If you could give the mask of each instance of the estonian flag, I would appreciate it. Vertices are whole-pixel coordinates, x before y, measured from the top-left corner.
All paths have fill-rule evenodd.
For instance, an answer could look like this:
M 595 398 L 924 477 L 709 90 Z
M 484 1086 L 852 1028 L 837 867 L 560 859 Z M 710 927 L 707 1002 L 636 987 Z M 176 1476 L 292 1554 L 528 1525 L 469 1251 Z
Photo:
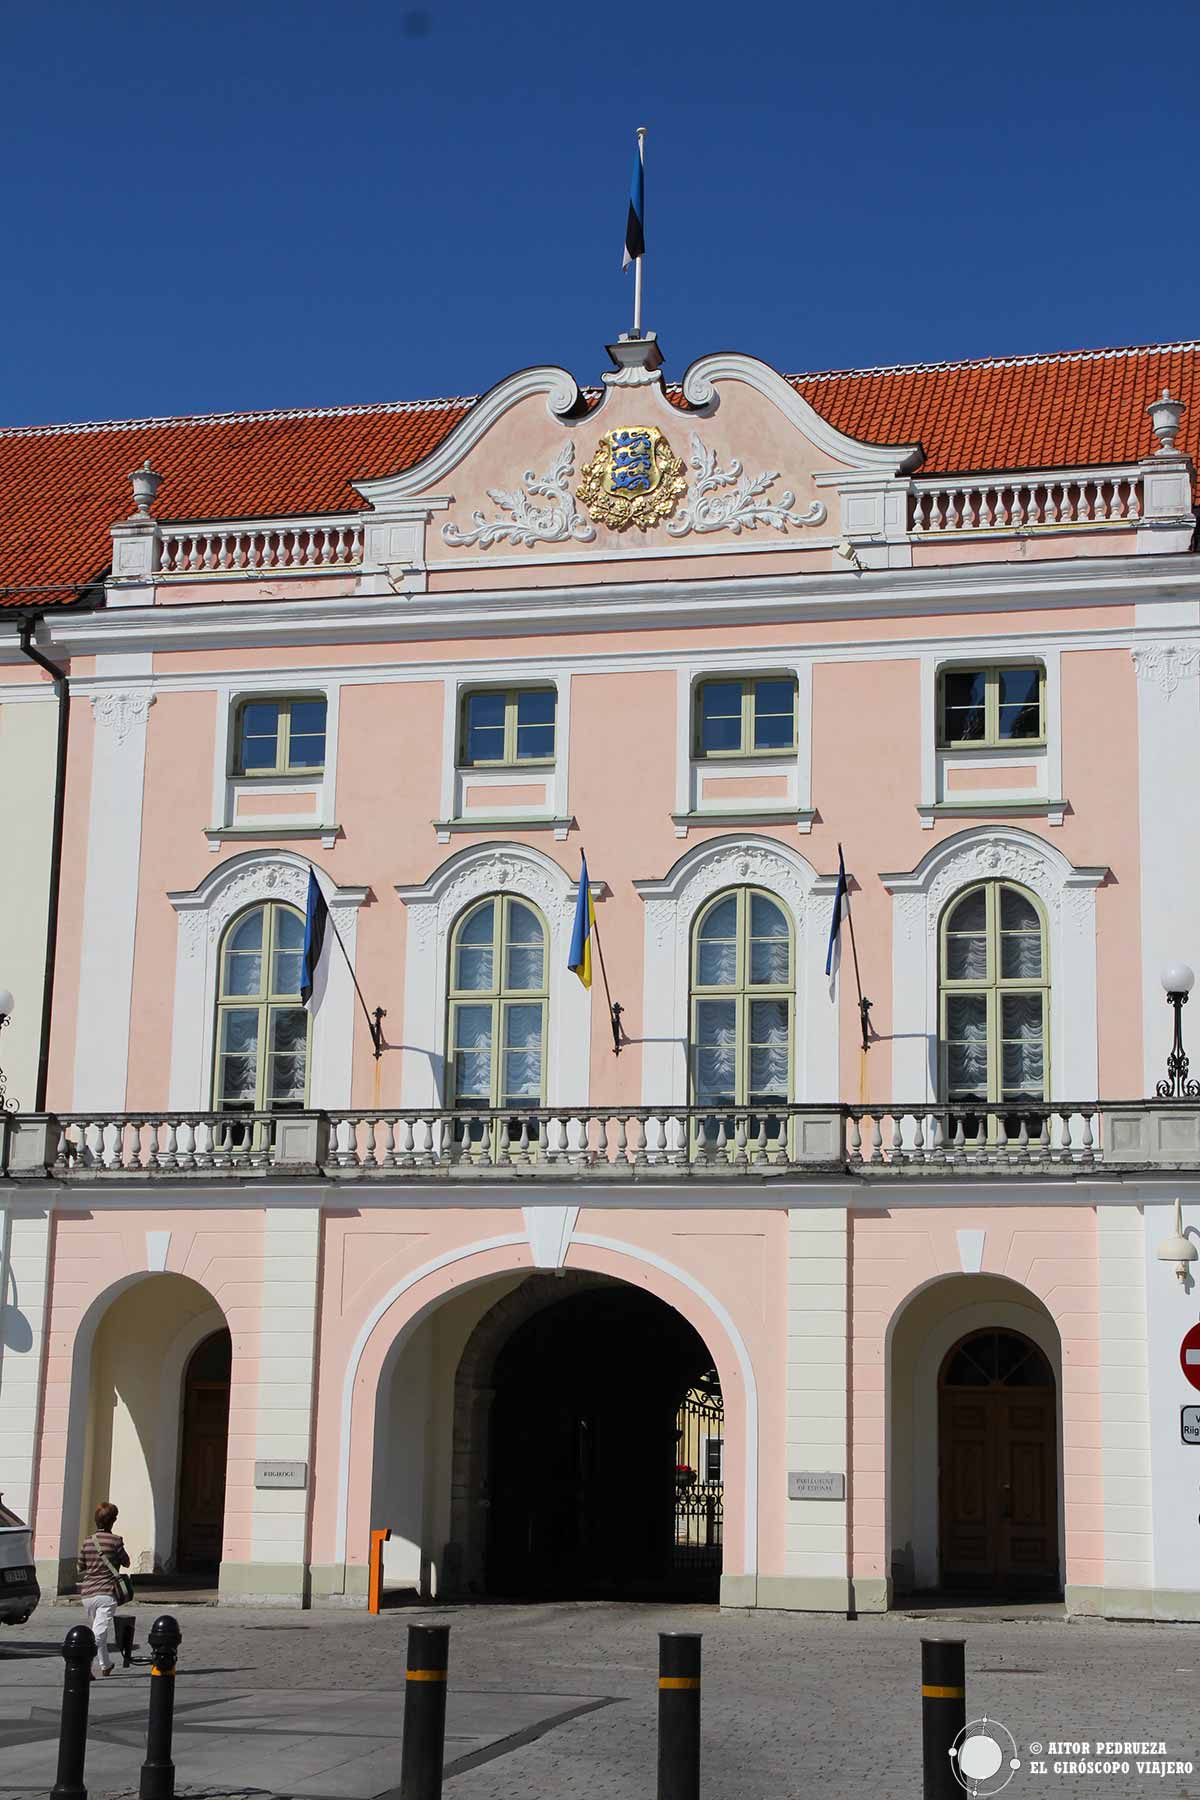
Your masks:
M 590 989 L 592 979 L 591 934 L 595 921 L 595 914 L 585 856 L 581 855 L 581 870 L 573 930 L 568 959 L 568 968 L 575 973 L 584 987 Z
M 632 174 L 622 269 L 627 269 L 631 263 L 644 255 L 645 248 L 644 229 L 644 182 L 643 141 L 640 134 L 636 142 Z
M 843 916 L 847 908 L 848 887 L 842 849 L 839 844 L 839 868 L 834 898 L 825 969 L 826 975 L 833 981 L 840 963 L 840 933 Z
M 329 919 L 328 908 L 314 872 L 310 867 L 306 906 L 306 916 L 300 991 L 302 1003 L 308 1005 L 311 1000 Z

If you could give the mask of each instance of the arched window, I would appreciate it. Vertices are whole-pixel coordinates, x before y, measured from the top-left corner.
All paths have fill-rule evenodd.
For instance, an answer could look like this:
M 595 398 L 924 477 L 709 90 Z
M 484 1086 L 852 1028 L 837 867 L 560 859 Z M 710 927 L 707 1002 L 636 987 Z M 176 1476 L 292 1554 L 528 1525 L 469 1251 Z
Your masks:
M 1001 1103 L 1048 1099 L 1048 1016 L 1049 980 L 1045 923 L 1039 904 L 1026 890 L 1003 882 L 986 882 L 967 889 L 947 907 L 941 926 L 941 1081 L 945 1100 Z
M 476 904 L 456 922 L 450 945 L 448 1104 L 460 1109 L 536 1107 L 544 1103 L 546 1026 L 548 994 L 547 932 L 539 911 L 515 895 L 493 895 Z M 470 1131 L 472 1141 L 482 1136 L 482 1128 Z
M 233 1113 L 300 1110 L 305 1106 L 308 1092 L 309 1014 L 299 999 L 305 924 L 303 914 L 291 907 L 274 901 L 240 914 L 227 928 L 221 944 L 214 1082 L 214 1108 Z
M 691 1020 L 691 1081 L 693 1104 L 713 1111 L 782 1108 L 790 1098 L 794 980 L 792 934 L 788 915 L 778 901 L 757 889 L 741 888 L 716 896 L 699 915 L 693 933 Z M 769 1137 L 781 1136 L 782 1118 L 766 1121 Z

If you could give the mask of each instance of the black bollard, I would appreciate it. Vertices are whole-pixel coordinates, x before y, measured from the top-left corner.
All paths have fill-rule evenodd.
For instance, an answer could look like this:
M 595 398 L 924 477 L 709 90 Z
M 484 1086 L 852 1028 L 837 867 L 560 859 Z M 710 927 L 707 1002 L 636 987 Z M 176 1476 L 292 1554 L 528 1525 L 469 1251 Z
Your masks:
M 438 1800 L 442 1793 L 448 1666 L 449 1626 L 412 1626 L 408 1630 L 407 1667 L 399 1800 Z
M 149 1632 L 153 1661 L 151 1674 L 146 1759 L 141 1768 L 139 1787 L 140 1800 L 174 1800 L 175 1767 L 171 1758 L 176 1663 L 181 1634 L 177 1621 L 168 1614 L 156 1619 Z
M 659 1726 L 657 1800 L 700 1800 L 701 1638 L 700 1634 L 659 1633 Z
M 924 1800 L 961 1800 L 962 1789 L 957 1779 L 950 1752 L 966 1722 L 965 1697 L 965 1645 L 963 1640 L 922 1639 L 922 1689 L 923 1785 Z
M 62 1650 L 65 1666 L 56 1781 L 51 1793 L 51 1800 L 87 1800 L 87 1790 L 83 1780 L 85 1762 L 92 1663 L 96 1653 L 95 1637 L 88 1626 L 76 1626 L 67 1633 Z

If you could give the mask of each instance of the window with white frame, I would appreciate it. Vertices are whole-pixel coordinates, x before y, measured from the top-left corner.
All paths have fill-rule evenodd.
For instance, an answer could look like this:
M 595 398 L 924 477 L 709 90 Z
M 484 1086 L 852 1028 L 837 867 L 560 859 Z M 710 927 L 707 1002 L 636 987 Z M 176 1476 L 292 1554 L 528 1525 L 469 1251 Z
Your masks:
M 982 882 L 955 897 L 944 913 L 941 926 L 940 1017 L 943 1098 L 957 1105 L 1018 1103 L 1045 1100 L 1049 1092 L 1049 983 L 1046 923 L 1040 904 L 1027 889 L 1005 882 Z
M 320 774 L 325 769 L 327 702 L 324 695 L 308 696 L 249 698 L 238 703 L 233 738 L 232 771 L 242 777 Z
M 455 924 L 450 943 L 448 1046 L 448 1103 L 459 1111 L 536 1108 L 545 1101 L 548 982 L 547 932 L 543 918 L 532 904 L 514 895 L 495 894 L 472 906 Z M 493 1134 L 485 1120 L 459 1127 L 459 1136 L 475 1142 Z M 520 1133 L 519 1117 L 505 1124 L 510 1136 Z
M 233 1113 L 301 1110 L 307 1102 L 311 1018 L 300 997 L 305 923 L 302 912 L 286 904 L 273 902 L 253 907 L 229 922 L 220 946 L 213 1093 L 214 1110 Z
M 520 767 L 553 764 L 555 756 L 557 693 L 552 686 L 535 686 L 522 688 L 469 690 L 462 696 L 458 754 L 460 768 L 489 768 Z
M 1045 671 L 1039 663 L 972 666 L 946 666 L 940 670 L 938 700 L 938 743 L 941 748 L 960 750 L 976 748 L 1035 747 L 1045 743 Z
M 796 746 L 797 685 L 794 677 L 783 674 L 750 677 L 705 679 L 696 686 L 693 741 L 695 755 L 700 758 L 726 758 L 762 756 L 792 752 Z
M 759 1112 L 785 1108 L 790 1095 L 794 998 L 794 963 L 791 923 L 779 901 L 759 890 L 743 886 L 716 896 L 700 913 L 693 928 L 691 1022 L 691 1080 L 693 1104 L 717 1114 L 729 1109 Z M 768 1120 L 768 1136 L 781 1135 L 782 1119 Z

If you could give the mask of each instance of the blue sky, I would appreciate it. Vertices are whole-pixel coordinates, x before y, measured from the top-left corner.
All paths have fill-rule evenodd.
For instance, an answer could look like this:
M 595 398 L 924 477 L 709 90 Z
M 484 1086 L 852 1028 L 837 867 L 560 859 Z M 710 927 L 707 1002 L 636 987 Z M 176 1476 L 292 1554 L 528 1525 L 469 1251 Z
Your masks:
M 790 371 L 1127 343 L 1195 335 L 1200 251 L 1193 223 L 1194 83 L 1200 8 L 1170 0 L 1154 9 L 1045 0 L 818 7 L 754 0 L 735 5 L 481 5 L 478 0 L 243 0 L 150 6 L 118 0 L 8 1 L 0 73 L 0 163 L 7 251 L 0 268 L 5 337 L 0 369 L 0 421 L 5 424 L 472 393 L 530 362 L 561 362 L 589 381 L 605 366 L 602 345 L 630 323 L 631 279 L 619 269 L 634 127 L 648 124 L 646 325 L 657 330 L 673 373 L 707 349 L 740 348 Z

